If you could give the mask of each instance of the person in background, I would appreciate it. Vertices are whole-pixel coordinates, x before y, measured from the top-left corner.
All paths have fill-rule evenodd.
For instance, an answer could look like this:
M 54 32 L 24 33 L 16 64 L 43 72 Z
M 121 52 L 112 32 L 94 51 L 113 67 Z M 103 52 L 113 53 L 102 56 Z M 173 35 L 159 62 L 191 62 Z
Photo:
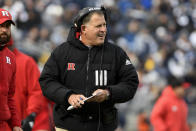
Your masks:
M 185 90 L 188 86 L 189 85 L 185 86 L 184 82 L 182 79 L 174 78 L 176 77 L 171 77 L 169 80 L 170 85 L 163 90 L 162 94 L 155 104 L 152 111 L 150 121 L 151 119 L 151 123 L 154 129 L 154 131 L 189 131 L 189 128 L 187 120 L 188 107 L 187 106 L 184 99 L 183 99 L 185 92 Z
M 45 65 L 40 78 L 40 82 L 43 94 L 51 100 L 55 102 L 54 111 L 53 110 L 54 122 L 56 127 L 56 131 L 114 131 L 117 127 L 118 120 L 117 117 L 117 109 L 114 107 L 115 103 L 122 103 L 128 101 L 134 97 L 139 83 L 138 76 L 134 67 L 126 53 L 119 47 L 108 42 L 106 35 L 107 33 L 107 14 L 104 7 L 89 7 L 82 9 L 76 17 L 70 31 L 67 41 L 56 48 L 52 53 Z M 92 95 L 95 96 L 90 100 L 84 102 L 87 98 Z M 72 110 L 67 109 L 69 106 L 73 106 Z
M 18 115 L 22 121 L 22 127 L 24 131 L 51 131 L 50 126 L 49 115 L 50 117 L 49 110 L 49 105 L 48 101 L 42 94 L 39 82 L 38 80 L 40 76 L 40 72 L 36 63 L 31 57 L 21 52 L 16 48 L 15 47 L 13 39 L 11 38 L 7 45 L 10 50 L 15 54 L 16 58 L 16 79 L 15 84 L 16 86 L 14 98 L 15 98 L 16 102 L 17 111 Z
M 20 125 L 20 120 L 18 117 L 15 102 L 14 96 L 15 90 L 15 83 L 16 75 L 15 77 L 16 70 L 16 66 L 15 57 L 13 53 L 6 47 L 6 45 L 9 41 L 11 36 L 11 24 L 15 25 L 16 24 L 12 21 L 12 17 L 11 15 L 7 10 L 0 8 L 0 131 L 5 131 L 6 127 L 7 126 L 8 126 L 14 131 L 22 131 L 21 127 L 20 129 L 21 123 Z

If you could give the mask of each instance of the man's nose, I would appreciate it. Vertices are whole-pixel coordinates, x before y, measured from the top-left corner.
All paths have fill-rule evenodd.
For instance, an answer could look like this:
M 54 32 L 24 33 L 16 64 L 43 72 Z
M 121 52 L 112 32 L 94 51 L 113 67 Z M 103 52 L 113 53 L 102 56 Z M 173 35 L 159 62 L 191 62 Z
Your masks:
M 107 30 L 106 26 L 102 26 L 100 29 L 100 31 L 106 32 Z

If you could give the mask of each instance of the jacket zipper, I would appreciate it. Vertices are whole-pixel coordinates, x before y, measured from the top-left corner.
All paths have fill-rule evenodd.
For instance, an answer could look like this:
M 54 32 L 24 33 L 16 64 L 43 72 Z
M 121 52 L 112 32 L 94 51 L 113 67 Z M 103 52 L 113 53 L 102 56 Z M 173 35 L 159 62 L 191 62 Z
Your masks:
M 87 96 L 88 95 L 87 91 L 88 79 L 88 74 L 90 61 L 90 53 L 91 49 L 89 49 L 88 52 L 87 65 L 86 69 L 87 71 L 86 81 L 87 85 L 86 86 L 86 90 L 85 95 Z

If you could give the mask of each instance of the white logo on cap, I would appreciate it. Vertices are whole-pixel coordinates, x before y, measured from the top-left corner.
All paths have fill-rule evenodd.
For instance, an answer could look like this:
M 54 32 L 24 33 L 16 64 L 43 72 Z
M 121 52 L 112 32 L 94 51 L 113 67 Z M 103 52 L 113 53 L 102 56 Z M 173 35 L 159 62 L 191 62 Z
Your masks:
M 6 11 L 1 11 L 3 16 L 9 16 L 9 13 Z

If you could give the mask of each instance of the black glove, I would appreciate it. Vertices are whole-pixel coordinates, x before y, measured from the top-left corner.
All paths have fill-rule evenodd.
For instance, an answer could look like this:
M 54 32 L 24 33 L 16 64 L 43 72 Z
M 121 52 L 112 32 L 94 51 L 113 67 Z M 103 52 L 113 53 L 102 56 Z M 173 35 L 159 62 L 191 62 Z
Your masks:
M 25 131 L 31 131 L 33 127 L 35 118 L 36 117 L 36 113 L 32 112 L 34 113 L 32 113 L 23 120 L 22 121 L 22 129 Z

